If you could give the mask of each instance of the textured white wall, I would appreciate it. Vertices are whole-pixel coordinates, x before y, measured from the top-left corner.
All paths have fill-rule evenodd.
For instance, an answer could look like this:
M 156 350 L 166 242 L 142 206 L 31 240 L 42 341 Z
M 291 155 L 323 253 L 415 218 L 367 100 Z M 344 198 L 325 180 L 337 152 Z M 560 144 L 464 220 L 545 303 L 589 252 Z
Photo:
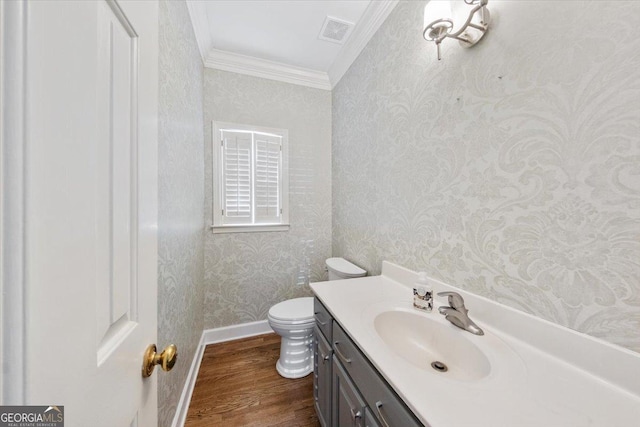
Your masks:
M 480 44 L 466 51 L 453 41 L 443 43 L 443 61 L 437 62 L 435 47 L 421 38 L 424 1 L 401 2 L 333 91 L 333 256 L 344 256 L 376 274 L 383 259 L 426 272 L 444 281 L 552 321 L 640 352 L 640 105 L 640 38 L 636 35 L 640 16 L 640 1 L 490 1 L 494 24 Z
M 203 117 L 203 67 L 185 2 L 161 1 L 159 11 L 160 30 L 159 81 L 159 130 L 158 147 L 159 151 L 158 274 L 158 344 L 161 348 L 174 342 L 179 348 L 179 360 L 170 374 L 161 373 L 158 377 L 159 426 L 170 426 L 203 328 L 204 270 L 203 252 L 204 208 Z
M 211 187 L 211 152 L 212 120 L 286 129 L 289 131 L 289 182 L 290 230 L 286 232 L 213 234 L 207 232 L 205 240 L 205 329 L 266 319 L 269 308 L 276 303 L 289 298 L 312 295 L 306 283 L 325 279 L 324 261 L 331 253 L 331 92 L 217 70 L 206 69 L 204 88 L 206 199 L 205 208 L 207 221 L 211 221 L 212 194 Z

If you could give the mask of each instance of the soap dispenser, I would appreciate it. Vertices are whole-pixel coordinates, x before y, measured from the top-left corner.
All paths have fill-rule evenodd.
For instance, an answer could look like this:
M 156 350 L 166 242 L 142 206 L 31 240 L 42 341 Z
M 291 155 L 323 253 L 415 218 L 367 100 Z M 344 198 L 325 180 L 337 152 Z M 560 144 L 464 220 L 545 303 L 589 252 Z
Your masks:
M 414 298 L 413 302 L 413 306 L 417 309 L 428 312 L 431 312 L 433 307 L 433 291 L 430 286 L 428 278 L 426 272 L 418 272 L 418 278 L 414 285 L 413 292 Z

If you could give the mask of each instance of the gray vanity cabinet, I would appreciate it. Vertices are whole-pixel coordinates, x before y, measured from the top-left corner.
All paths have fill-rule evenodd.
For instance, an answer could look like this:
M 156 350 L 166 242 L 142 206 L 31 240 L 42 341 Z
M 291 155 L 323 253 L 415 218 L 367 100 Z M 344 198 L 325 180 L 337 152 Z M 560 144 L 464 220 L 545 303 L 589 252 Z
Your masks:
M 314 299 L 314 315 L 316 322 L 316 326 L 314 329 L 314 405 L 320 423 L 322 427 L 332 427 L 332 356 L 333 352 L 330 342 L 332 335 L 332 325 L 333 319 L 324 306 L 316 299 Z
M 422 424 L 382 377 L 339 324 L 335 321 L 321 303 L 315 298 L 314 310 L 316 314 L 314 389 L 316 411 L 323 427 L 347 427 L 351 426 L 366 427 L 424 427 Z M 333 363 L 324 363 L 327 357 L 332 359 Z
M 365 403 L 359 392 L 334 355 L 333 366 L 333 425 L 341 427 L 364 427 Z
M 421 427 L 422 425 L 372 365 L 338 323 L 334 321 L 333 340 L 334 358 L 338 359 L 362 395 L 370 411 L 375 417 L 378 424 L 383 427 Z

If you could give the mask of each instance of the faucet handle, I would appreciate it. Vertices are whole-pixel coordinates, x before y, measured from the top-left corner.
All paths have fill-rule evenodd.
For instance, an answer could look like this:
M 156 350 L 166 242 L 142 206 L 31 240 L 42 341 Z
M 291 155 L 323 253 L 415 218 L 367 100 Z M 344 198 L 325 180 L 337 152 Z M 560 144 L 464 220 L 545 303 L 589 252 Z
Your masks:
M 462 309 L 466 310 L 465 306 L 464 305 L 464 299 L 459 293 L 451 291 L 446 291 L 444 292 L 440 292 L 436 295 L 441 296 L 448 296 L 448 302 L 451 307 L 457 310 Z

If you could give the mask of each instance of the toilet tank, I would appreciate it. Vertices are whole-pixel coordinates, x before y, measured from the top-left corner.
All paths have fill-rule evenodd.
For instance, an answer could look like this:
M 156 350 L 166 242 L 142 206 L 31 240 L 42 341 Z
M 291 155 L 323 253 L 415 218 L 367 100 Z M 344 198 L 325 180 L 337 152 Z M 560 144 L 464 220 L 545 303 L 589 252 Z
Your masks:
M 326 260 L 326 264 L 328 271 L 329 276 L 329 280 L 336 280 L 353 278 L 366 276 L 367 272 L 363 269 L 348 261 L 343 258 L 339 257 L 334 257 Z

